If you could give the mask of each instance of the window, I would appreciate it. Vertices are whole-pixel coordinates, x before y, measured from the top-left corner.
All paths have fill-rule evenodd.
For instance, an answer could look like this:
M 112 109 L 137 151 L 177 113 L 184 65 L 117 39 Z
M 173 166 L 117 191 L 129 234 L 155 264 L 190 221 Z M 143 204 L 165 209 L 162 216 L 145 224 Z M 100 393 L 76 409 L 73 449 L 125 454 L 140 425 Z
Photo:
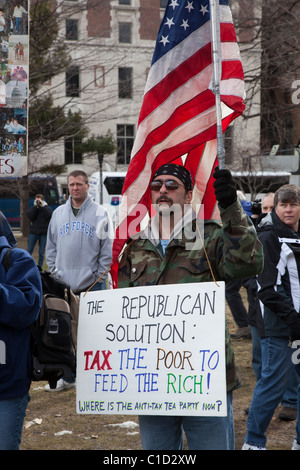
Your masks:
M 66 71 L 66 96 L 69 97 L 79 97 L 80 95 L 79 73 L 79 67 L 73 67 Z
M 132 97 L 132 68 L 119 68 L 119 78 L 118 76 L 119 82 L 118 80 L 119 86 L 119 98 L 122 99 L 131 99 Z
M 130 43 L 132 42 L 131 35 L 131 23 L 119 23 L 119 42 L 122 43 Z
M 134 125 L 127 125 L 123 124 L 121 125 L 117 125 L 117 148 L 118 146 L 117 155 L 117 164 L 129 164 L 130 160 L 130 157 L 134 141 Z
M 160 8 L 165 8 L 167 6 L 168 0 L 160 0 Z
M 78 40 L 78 20 L 72 19 L 67 19 L 66 22 L 66 39 L 69 40 L 75 41 Z
M 119 0 L 119 5 L 131 5 L 131 0 Z
M 65 164 L 81 164 L 82 162 L 82 153 L 79 151 L 77 149 L 78 144 L 81 144 L 81 140 L 77 140 L 73 139 L 66 139 L 65 142 Z

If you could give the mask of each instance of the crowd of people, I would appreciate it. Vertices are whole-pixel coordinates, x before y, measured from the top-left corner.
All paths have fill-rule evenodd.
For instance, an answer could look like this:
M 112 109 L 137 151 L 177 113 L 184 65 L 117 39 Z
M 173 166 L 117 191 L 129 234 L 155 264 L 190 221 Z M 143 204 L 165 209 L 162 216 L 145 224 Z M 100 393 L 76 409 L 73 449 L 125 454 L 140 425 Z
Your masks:
M 292 412 L 296 423 L 293 450 L 300 450 L 300 366 L 292 361 L 293 347 L 300 338 L 300 248 L 299 220 L 300 216 L 300 189 L 294 185 L 284 185 L 274 194 L 267 194 L 261 204 L 249 204 L 241 193 L 237 192 L 230 170 L 217 168 L 214 172 L 214 190 L 222 222 L 204 222 L 203 245 L 187 250 L 186 233 L 197 233 L 198 220 L 191 207 L 193 184 L 190 172 L 180 165 L 165 164 L 156 171 L 150 184 L 151 203 L 156 208 L 156 215 L 149 220 L 149 225 L 132 239 L 121 259 L 118 274 L 118 288 L 152 285 L 220 281 L 225 281 L 227 301 L 237 326 L 236 332 L 230 335 L 225 324 L 227 411 L 226 417 L 139 415 L 139 423 L 142 445 L 144 450 L 182 450 L 184 433 L 190 450 L 235 450 L 233 407 L 234 391 L 240 384 L 233 343 L 236 338 L 252 338 L 252 362 L 256 383 L 247 418 L 247 430 L 243 450 L 266 450 L 266 431 L 278 404 Z M 113 226 L 107 210 L 93 201 L 88 192 L 88 176 L 82 171 L 74 171 L 68 175 L 69 200 L 52 212 L 41 194 L 36 195 L 34 205 L 27 213 L 31 223 L 27 250 L 14 249 L 13 262 L 25 257 L 29 273 L 23 270 L 5 269 L 2 262 L 7 250 L 16 246 L 16 241 L 2 213 L 0 220 L 0 296 L 2 304 L 0 315 L 0 342 L 7 340 L 6 355 L 11 370 L 7 373 L 6 364 L 0 354 L 0 449 L 19 449 L 24 417 L 29 397 L 30 379 L 29 362 L 29 327 L 37 316 L 42 294 L 38 269 L 31 256 L 35 245 L 39 241 L 38 265 L 43 268 L 45 252 L 47 267 L 54 277 L 69 285 L 75 295 L 88 290 L 107 289 L 106 275 L 112 261 Z M 67 379 L 62 377 L 55 388 L 45 390 L 57 392 L 76 386 L 76 376 Z M 249 308 L 245 308 L 239 292 L 242 285 L 247 289 Z M 24 353 L 23 362 L 18 363 L 15 347 L 16 341 Z M 21 329 L 24 333 L 21 338 L 15 333 Z M 14 322 L 9 318 L 8 311 L 13 312 Z

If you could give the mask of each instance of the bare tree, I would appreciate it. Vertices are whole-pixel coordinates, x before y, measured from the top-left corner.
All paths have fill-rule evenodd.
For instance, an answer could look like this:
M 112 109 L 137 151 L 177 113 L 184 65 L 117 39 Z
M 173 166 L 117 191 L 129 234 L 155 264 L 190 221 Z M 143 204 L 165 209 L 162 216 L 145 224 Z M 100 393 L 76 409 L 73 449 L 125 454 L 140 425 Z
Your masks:
M 116 24 L 111 32 L 111 24 L 107 23 L 107 31 L 101 31 L 101 37 L 87 35 L 87 15 L 100 14 L 110 5 L 110 0 L 94 0 L 71 2 L 67 1 L 33 0 L 30 5 L 30 62 L 28 140 L 28 173 L 13 190 L 21 195 L 23 210 L 21 216 L 23 234 L 28 232 L 26 213 L 28 206 L 28 176 L 34 173 L 49 173 L 60 174 L 64 169 L 64 165 L 50 149 L 57 145 L 62 155 L 65 140 L 72 139 L 83 143 L 92 135 L 107 134 L 102 128 L 107 122 L 120 117 L 120 109 L 117 105 L 119 92 L 118 76 L 116 70 L 120 67 L 127 67 L 132 61 L 132 50 L 119 44 Z M 134 94 L 142 97 L 145 80 L 138 76 L 135 81 Z M 138 111 L 131 105 L 126 111 L 126 118 L 136 119 Z M 152 51 L 147 64 L 147 48 L 141 52 L 145 61 L 145 70 L 150 63 Z M 72 26 L 78 20 L 79 33 L 73 36 Z M 97 80 L 102 81 L 106 86 L 94 87 Z M 66 77 L 68 81 L 71 92 L 66 94 Z M 76 83 L 78 69 L 80 73 L 80 81 Z M 46 148 L 46 158 L 40 156 Z M 84 95 L 84 100 L 79 99 Z
M 293 90 L 292 85 L 299 74 L 299 46 L 300 36 L 298 24 L 300 8 L 300 0 L 254 0 L 250 2 L 246 0 L 232 0 L 231 4 L 244 66 L 246 92 L 246 109 L 240 120 L 242 129 L 251 136 L 254 141 L 241 151 L 237 144 L 232 150 L 233 157 L 231 161 L 234 170 L 249 175 L 244 178 L 237 178 L 238 186 L 251 195 L 251 200 L 255 199 L 258 193 L 265 193 L 274 189 L 275 179 L 278 186 L 287 182 L 287 178 L 282 171 L 269 178 L 265 174 L 271 175 L 271 168 L 269 164 L 272 158 L 272 150 L 275 145 L 277 153 L 281 155 L 293 155 L 299 138 L 299 128 L 300 116 L 299 107 L 292 99 Z M 240 135 L 235 135 L 237 142 Z M 257 134 L 252 130 L 257 128 Z
M 245 70 L 245 81 L 247 88 L 247 100 L 249 104 L 259 90 L 261 97 L 261 105 L 258 113 L 261 119 L 261 140 L 260 147 L 262 152 L 268 152 L 274 144 L 279 144 L 281 150 L 291 151 L 298 141 L 298 137 L 293 131 L 295 113 L 299 114 L 299 110 L 292 100 L 292 84 L 299 74 L 300 61 L 299 57 L 300 43 L 299 22 L 300 0 L 255 0 L 251 2 L 244 0 L 232 0 L 233 8 L 236 13 L 236 22 L 241 49 L 244 56 L 250 57 L 256 54 L 257 60 L 250 62 L 251 67 Z M 244 119 L 248 120 L 254 118 L 258 114 L 248 114 L 249 106 L 244 114 Z
M 75 3 L 61 1 L 55 2 L 55 10 L 52 2 L 43 0 L 35 0 L 31 10 L 30 63 L 30 95 L 29 99 L 31 108 L 30 121 L 30 152 L 38 151 L 48 143 L 57 141 L 62 138 L 81 137 L 87 137 L 87 128 L 90 134 L 103 134 L 100 124 L 118 118 L 120 111 L 115 104 L 118 100 L 118 80 L 115 71 L 120 67 L 128 66 L 132 60 L 132 49 L 119 46 L 117 32 L 111 34 L 111 25 L 107 24 L 107 33 L 102 31 L 102 37 L 88 37 L 84 23 L 88 11 L 91 16 L 94 10 L 99 16 L 109 2 L 101 0 L 80 1 Z M 66 25 L 70 18 L 80 18 L 82 26 L 75 41 L 71 39 L 72 31 L 66 31 Z M 133 93 L 141 97 L 144 89 L 144 82 L 137 79 Z M 73 91 L 66 97 L 66 74 Z M 126 116 L 136 119 L 137 109 L 130 109 Z M 95 83 L 97 79 L 106 84 L 95 89 Z M 80 82 L 76 83 L 76 76 L 80 70 Z M 96 123 L 98 127 L 97 131 L 90 130 Z M 80 95 L 84 95 L 84 100 L 78 99 Z M 49 29 L 53 34 L 48 35 Z M 73 129 L 74 119 L 76 124 Z M 149 54 L 149 64 L 151 59 Z

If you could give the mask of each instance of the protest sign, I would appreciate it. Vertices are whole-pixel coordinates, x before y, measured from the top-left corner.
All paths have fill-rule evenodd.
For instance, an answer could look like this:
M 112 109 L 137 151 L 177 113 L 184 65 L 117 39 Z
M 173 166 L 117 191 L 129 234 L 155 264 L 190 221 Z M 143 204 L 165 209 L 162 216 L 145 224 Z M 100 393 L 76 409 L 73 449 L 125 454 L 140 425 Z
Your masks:
M 79 317 L 77 353 L 77 413 L 82 414 L 132 414 L 226 416 L 225 328 L 225 294 L 224 283 L 199 283 L 151 286 L 81 293 Z

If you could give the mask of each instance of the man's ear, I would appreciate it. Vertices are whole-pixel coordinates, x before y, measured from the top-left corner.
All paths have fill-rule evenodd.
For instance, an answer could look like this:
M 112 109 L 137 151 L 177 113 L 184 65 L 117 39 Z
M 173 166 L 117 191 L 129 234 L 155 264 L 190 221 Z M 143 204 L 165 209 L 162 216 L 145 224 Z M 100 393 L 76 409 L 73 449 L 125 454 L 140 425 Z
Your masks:
M 191 189 L 190 191 L 186 191 L 186 203 L 188 204 L 192 203 L 191 202 L 193 194 L 193 192 Z

